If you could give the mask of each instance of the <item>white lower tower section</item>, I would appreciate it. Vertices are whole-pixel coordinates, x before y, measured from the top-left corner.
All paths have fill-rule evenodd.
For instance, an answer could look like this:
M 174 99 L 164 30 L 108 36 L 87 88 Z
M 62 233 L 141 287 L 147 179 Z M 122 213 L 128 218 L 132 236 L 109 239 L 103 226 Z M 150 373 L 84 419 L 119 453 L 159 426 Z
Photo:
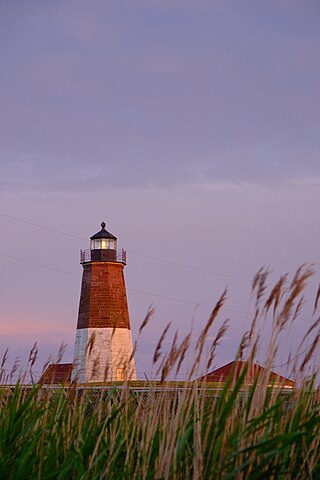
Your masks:
M 133 355 L 132 354 L 132 341 L 131 330 L 124 328 L 83 328 L 76 331 L 73 368 L 71 380 L 79 383 L 112 381 L 117 380 L 121 381 L 125 379 L 132 380 L 136 380 L 136 373 Z

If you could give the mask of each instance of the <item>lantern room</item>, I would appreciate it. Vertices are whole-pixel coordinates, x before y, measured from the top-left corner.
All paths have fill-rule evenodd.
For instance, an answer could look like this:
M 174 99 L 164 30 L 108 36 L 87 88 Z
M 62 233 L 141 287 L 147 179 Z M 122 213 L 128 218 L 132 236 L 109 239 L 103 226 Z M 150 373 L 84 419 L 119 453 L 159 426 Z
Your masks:
M 90 238 L 90 250 L 80 250 L 80 263 L 84 264 L 91 262 L 118 262 L 126 265 L 126 252 L 122 249 L 117 251 L 117 238 L 112 234 L 106 230 L 106 223 L 102 221 L 101 226 L 101 230 L 91 237 Z
M 106 226 L 105 222 L 101 222 L 101 230 L 91 237 L 90 238 L 90 247 L 91 251 L 94 250 L 116 250 L 117 248 L 117 239 L 116 237 L 106 230 Z
M 101 226 L 101 230 L 91 237 L 90 236 L 90 241 L 91 261 L 96 261 L 103 262 L 108 261 L 110 262 L 117 261 L 117 238 L 106 230 L 106 223 L 102 221 Z

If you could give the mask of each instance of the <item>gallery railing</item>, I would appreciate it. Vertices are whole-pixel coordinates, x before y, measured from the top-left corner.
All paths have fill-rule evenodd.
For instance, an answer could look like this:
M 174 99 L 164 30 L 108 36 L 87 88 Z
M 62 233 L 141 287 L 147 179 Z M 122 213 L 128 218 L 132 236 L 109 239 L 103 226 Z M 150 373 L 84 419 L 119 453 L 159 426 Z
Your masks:
M 102 249 L 92 250 L 88 249 L 84 250 L 80 249 L 80 264 L 92 262 L 114 262 L 121 263 L 126 265 L 126 251 L 123 249 L 114 250 L 112 249 Z

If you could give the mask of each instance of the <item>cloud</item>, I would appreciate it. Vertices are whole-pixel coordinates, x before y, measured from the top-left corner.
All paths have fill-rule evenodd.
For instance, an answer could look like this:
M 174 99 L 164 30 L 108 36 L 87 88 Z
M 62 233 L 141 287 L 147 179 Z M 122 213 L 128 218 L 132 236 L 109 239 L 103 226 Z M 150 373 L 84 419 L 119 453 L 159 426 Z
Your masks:
M 266 182 L 319 175 L 319 109 L 318 88 L 320 69 L 319 54 L 319 31 L 316 19 L 318 7 L 303 8 L 299 2 L 290 2 L 290 6 L 274 1 L 262 6 L 220 2 L 140 2 L 117 2 L 88 4 L 84 2 L 55 4 L 44 2 L 19 8 L 12 4 L 2 5 L 1 64 L 3 90 L 1 103 L 0 144 L 1 189 L 52 190 L 75 191 L 125 187 L 166 186 L 213 182 Z

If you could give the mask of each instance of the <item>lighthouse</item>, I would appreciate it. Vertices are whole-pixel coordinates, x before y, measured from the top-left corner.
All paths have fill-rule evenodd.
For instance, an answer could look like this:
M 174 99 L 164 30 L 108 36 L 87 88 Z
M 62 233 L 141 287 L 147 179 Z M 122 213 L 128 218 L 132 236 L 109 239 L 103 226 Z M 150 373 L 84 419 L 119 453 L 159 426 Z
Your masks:
M 106 229 L 106 224 L 102 222 L 100 231 L 90 238 L 90 250 L 80 250 L 80 262 L 83 268 L 83 273 L 74 354 L 72 374 L 72 380 L 81 383 L 130 380 L 136 380 L 136 374 L 133 353 L 131 330 L 124 276 L 124 268 L 126 264 L 126 251 L 117 247 L 117 238 Z

